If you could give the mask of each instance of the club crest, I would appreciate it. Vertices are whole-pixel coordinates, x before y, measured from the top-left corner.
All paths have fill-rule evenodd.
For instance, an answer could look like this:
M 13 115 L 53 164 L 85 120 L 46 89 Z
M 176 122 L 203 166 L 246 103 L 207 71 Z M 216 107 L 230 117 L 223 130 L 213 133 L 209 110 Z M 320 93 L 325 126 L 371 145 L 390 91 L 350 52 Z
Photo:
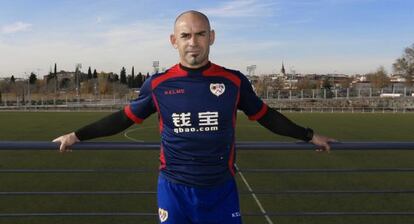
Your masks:
M 225 85 L 222 83 L 211 83 L 210 86 L 210 90 L 213 94 L 217 96 L 217 97 L 223 94 L 225 90 Z
M 159 214 L 159 218 L 161 222 L 161 223 L 166 221 L 168 218 L 168 211 L 161 208 L 160 207 L 158 212 Z

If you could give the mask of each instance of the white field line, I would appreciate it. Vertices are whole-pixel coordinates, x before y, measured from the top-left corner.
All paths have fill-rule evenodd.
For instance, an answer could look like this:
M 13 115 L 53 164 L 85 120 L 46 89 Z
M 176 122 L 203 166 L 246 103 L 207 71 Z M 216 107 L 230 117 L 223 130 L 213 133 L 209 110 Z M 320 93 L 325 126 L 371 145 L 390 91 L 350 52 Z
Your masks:
M 253 191 L 251 187 L 242 173 L 238 167 L 236 163 L 235 165 L 236 169 L 237 169 L 240 176 L 242 180 L 246 186 L 248 190 L 251 194 L 253 198 L 258 206 L 261 212 L 264 216 L 268 223 L 269 224 L 274 224 L 268 215 L 267 215 L 265 210 L 261 203 L 254 192 Z
M 130 133 L 143 130 L 146 129 L 154 129 L 158 127 L 156 126 L 151 126 L 147 127 L 139 127 L 125 131 L 124 133 L 124 137 L 132 141 L 137 142 L 145 142 L 145 141 L 140 139 L 136 139 L 132 137 L 129 136 L 129 132 Z

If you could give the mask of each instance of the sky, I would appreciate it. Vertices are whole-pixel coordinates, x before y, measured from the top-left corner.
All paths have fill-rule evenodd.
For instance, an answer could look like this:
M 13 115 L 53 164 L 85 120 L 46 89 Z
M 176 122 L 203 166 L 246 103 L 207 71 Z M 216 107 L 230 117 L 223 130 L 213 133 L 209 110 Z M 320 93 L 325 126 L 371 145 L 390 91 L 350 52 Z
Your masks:
M 379 67 L 383 65 L 388 72 L 392 72 L 392 63 L 403 54 L 404 48 L 414 45 L 414 1 L 408 0 L 220 0 L 203 1 L 185 0 L 98 0 L 0 0 L 0 77 L 24 77 L 33 72 L 42 76 L 47 74 L 57 62 L 58 70 L 74 71 L 76 64 L 81 63 L 83 72 L 90 66 L 98 71 L 119 73 L 123 66 L 130 72 L 133 65 L 136 72 L 152 72 L 153 61 L 159 61 L 161 69 L 170 67 L 178 62 L 178 52 L 170 45 L 169 36 L 173 30 L 173 24 L 176 17 L 181 12 L 192 9 L 205 13 L 210 19 L 211 24 L 216 33 L 216 40 L 210 51 L 210 60 L 214 63 L 246 73 L 246 66 L 257 65 L 256 74 L 279 73 L 283 62 L 287 72 L 303 73 L 317 73 L 362 74 L 375 71 Z

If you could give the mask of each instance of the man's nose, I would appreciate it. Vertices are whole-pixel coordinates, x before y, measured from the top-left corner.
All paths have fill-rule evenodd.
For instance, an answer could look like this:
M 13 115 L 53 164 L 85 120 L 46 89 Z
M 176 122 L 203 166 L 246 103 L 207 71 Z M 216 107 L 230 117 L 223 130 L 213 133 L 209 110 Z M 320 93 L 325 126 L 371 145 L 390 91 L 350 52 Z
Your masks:
M 189 40 L 189 44 L 192 46 L 196 46 L 197 44 L 197 40 L 195 36 L 192 36 Z

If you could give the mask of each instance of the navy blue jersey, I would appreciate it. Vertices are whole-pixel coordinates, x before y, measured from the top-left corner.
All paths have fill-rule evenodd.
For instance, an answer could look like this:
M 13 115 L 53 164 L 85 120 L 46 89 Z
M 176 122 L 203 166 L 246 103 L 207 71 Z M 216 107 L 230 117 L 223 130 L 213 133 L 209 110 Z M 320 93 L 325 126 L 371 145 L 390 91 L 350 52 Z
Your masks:
M 161 135 L 160 169 L 161 175 L 173 182 L 184 184 L 190 186 L 213 186 L 224 182 L 235 175 L 234 163 L 235 159 L 235 132 L 237 109 L 241 110 L 252 120 L 256 120 L 262 117 L 267 111 L 267 106 L 255 94 L 248 79 L 238 71 L 230 70 L 211 63 L 202 68 L 194 70 L 185 68 L 179 64 L 172 67 L 163 73 L 153 75 L 143 84 L 138 98 L 125 108 L 125 112 L 129 118 L 138 123 L 157 111 L 159 118 L 159 127 Z

